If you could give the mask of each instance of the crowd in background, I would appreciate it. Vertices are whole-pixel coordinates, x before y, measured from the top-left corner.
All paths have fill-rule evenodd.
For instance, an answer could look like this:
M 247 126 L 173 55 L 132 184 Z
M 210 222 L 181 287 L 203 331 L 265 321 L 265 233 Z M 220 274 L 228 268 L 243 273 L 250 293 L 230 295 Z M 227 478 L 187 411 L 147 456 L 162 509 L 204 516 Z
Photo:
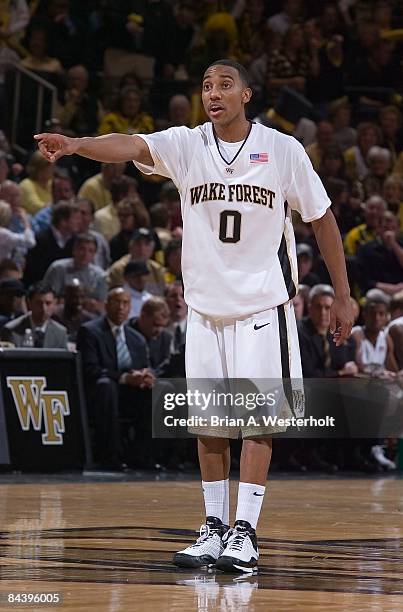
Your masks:
M 161 377 L 184 375 L 186 311 L 181 280 L 181 244 L 182 228 L 179 193 L 173 183 L 157 176 L 144 176 L 131 164 L 101 164 L 75 156 L 63 158 L 52 166 L 37 152 L 31 134 L 26 135 L 27 153 L 15 153 L 10 144 L 10 104 L 15 62 L 57 86 L 58 97 L 54 115 L 47 117 L 42 129 L 77 137 L 110 133 L 146 133 L 182 124 L 192 128 L 207 120 L 201 104 L 199 84 L 203 71 L 213 60 L 226 57 L 240 61 L 250 72 L 253 94 L 247 117 L 300 139 L 326 188 L 344 243 L 349 280 L 357 317 L 350 342 L 336 350 L 329 332 L 329 313 L 334 295 L 311 228 L 294 215 L 300 290 L 293 303 L 298 321 L 304 377 L 372 377 L 397 386 L 403 367 L 403 92 L 402 87 L 403 1 L 344 0 L 317 3 L 311 0 L 145 1 L 7 0 L 0 6 L 0 327 L 2 341 L 13 346 L 80 349 L 98 463 L 118 470 L 129 455 L 122 455 L 122 445 L 131 449 L 130 461 L 135 466 L 190 465 L 195 458 L 187 444 L 143 444 L 149 433 L 150 391 Z M 394 469 L 394 440 L 369 440 L 359 443 L 331 444 L 284 442 L 274 460 L 287 469 Z M 134 421 L 131 440 L 127 437 L 128 421 Z

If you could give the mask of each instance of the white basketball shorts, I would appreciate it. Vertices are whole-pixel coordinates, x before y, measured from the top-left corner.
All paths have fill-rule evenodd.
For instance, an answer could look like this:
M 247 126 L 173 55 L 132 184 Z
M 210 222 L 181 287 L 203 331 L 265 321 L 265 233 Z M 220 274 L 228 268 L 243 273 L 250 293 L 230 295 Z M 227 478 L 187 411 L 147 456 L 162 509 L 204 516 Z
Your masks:
M 188 385 L 197 387 L 202 379 L 216 380 L 237 379 L 250 379 L 260 391 L 267 391 L 268 380 L 274 386 L 286 378 L 284 388 L 286 400 L 282 408 L 277 410 L 277 416 L 283 418 L 294 416 L 303 416 L 304 408 L 301 361 L 296 323 L 292 301 L 283 305 L 237 319 L 230 318 L 220 319 L 204 316 L 189 307 L 186 340 L 186 373 Z M 239 437 L 239 432 L 245 437 L 257 434 L 264 435 L 287 430 L 284 426 L 270 426 L 251 430 L 246 427 L 230 428 L 221 427 L 217 429 L 188 428 L 193 434 L 225 437 Z M 265 389 L 261 388 L 261 384 L 265 385 Z

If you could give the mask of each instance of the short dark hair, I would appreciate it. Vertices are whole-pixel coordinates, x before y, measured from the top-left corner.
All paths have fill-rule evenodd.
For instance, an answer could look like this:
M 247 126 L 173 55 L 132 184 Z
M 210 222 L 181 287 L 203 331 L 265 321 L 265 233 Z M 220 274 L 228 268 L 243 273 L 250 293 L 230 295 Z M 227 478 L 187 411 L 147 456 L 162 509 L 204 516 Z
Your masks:
M 114 204 L 117 204 L 120 200 L 124 198 L 128 195 L 130 188 L 135 188 L 137 191 L 138 185 L 137 180 L 131 177 L 124 175 L 120 177 L 114 178 L 111 183 L 110 188 L 111 197 Z
M 62 220 L 69 220 L 73 213 L 79 212 L 79 208 L 77 204 L 71 202 L 66 200 L 62 200 L 53 206 L 52 211 L 52 225 L 57 228 Z
M 55 295 L 53 288 L 42 280 L 33 284 L 28 288 L 27 295 L 28 300 L 31 300 L 34 296 L 35 295 L 44 295 L 50 293 L 54 294 Z
M 249 74 L 245 67 L 237 61 L 229 59 L 221 59 L 215 61 L 208 66 L 207 71 L 211 67 L 217 65 L 221 65 L 231 67 L 235 69 L 238 73 L 245 87 L 250 87 L 250 79 Z
M 74 239 L 73 248 L 79 244 L 84 243 L 93 243 L 97 249 L 98 245 L 95 236 L 89 233 L 81 233 L 76 235 Z
M 87 204 L 89 206 L 91 213 L 92 216 L 94 216 L 96 209 L 95 210 L 95 205 L 93 201 L 88 199 L 88 198 L 79 197 L 75 199 L 75 203 L 78 206 L 83 203 Z

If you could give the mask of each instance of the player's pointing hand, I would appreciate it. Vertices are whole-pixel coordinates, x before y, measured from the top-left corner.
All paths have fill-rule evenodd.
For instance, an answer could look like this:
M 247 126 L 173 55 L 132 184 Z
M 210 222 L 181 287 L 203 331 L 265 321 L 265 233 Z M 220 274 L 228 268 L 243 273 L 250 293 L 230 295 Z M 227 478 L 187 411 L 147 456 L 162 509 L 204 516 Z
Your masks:
M 57 161 L 61 157 L 65 155 L 70 155 L 75 153 L 77 149 L 77 139 L 68 137 L 60 134 L 46 133 L 43 133 L 34 135 L 34 138 L 38 143 L 39 150 L 47 160 L 53 163 Z

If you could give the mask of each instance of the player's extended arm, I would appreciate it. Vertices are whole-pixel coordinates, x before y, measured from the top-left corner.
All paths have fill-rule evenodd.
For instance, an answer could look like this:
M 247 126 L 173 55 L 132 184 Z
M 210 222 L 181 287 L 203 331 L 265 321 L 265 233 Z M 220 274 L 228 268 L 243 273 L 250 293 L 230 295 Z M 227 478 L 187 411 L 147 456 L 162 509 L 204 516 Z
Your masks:
M 331 210 L 327 209 L 325 215 L 319 219 L 312 222 L 312 226 L 314 231 L 319 248 L 329 272 L 335 293 L 335 299 L 331 308 L 330 325 L 330 330 L 334 335 L 334 339 L 337 346 L 343 344 L 350 334 L 354 319 L 346 268 L 343 247 L 339 230 L 333 214 Z
M 144 140 L 136 135 L 116 134 L 115 133 L 97 137 L 71 138 L 60 134 L 42 133 L 34 136 L 42 155 L 52 163 L 56 161 L 62 156 L 76 154 L 92 159 L 96 161 L 113 163 L 133 160 L 146 165 L 153 166 L 154 164 L 148 146 Z

